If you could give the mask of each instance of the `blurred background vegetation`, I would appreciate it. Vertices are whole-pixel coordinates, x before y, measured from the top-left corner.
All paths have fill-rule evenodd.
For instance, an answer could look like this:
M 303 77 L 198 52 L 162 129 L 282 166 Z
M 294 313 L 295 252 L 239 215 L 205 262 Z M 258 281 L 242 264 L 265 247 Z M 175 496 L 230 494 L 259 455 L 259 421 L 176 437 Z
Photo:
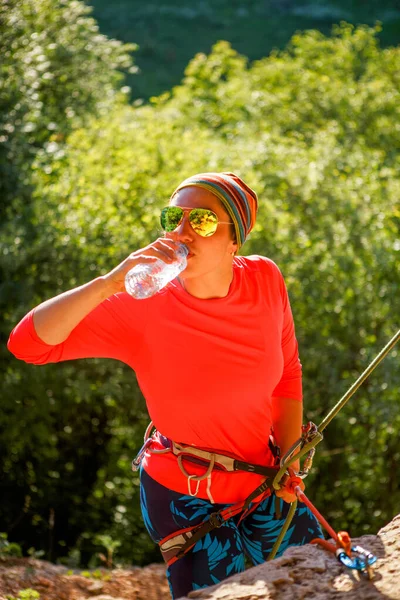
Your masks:
M 185 67 L 197 52 L 209 53 L 213 44 L 220 40 L 226 40 L 239 52 L 252 61 L 265 57 L 274 49 L 283 49 L 295 32 L 308 29 L 317 29 L 326 35 L 330 34 L 332 26 L 342 21 L 372 25 L 379 21 L 384 25 L 378 36 L 383 46 L 398 45 L 400 35 L 400 2 L 395 0 L 200 0 L 194 3 L 185 0 L 149 1 L 145 3 L 141 0 L 117 0 L 111 4 L 108 0 L 93 0 L 89 3 L 94 7 L 94 15 L 100 26 L 101 31 L 111 37 L 127 42 L 135 42 L 139 46 L 135 55 L 135 63 L 140 76 L 128 75 L 127 81 L 132 87 L 132 98 L 147 98 L 161 93 L 180 83 Z
M 267 255 L 278 263 L 286 278 L 294 311 L 304 373 L 305 417 L 318 423 L 399 327 L 400 185 L 399 177 L 400 113 L 400 2 L 359 2 L 223 1 L 195 4 L 182 1 L 147 4 L 125 0 L 111 4 L 95 0 L 93 13 L 79 0 L 4 0 L 0 5 L 0 274 L 1 331 L 4 341 L 17 321 L 38 302 L 106 272 L 132 251 L 158 236 L 157 210 L 182 179 L 201 170 L 231 170 L 241 175 L 260 194 L 259 220 L 242 253 Z M 25 551 L 45 551 L 45 558 L 75 565 L 96 565 L 100 538 L 116 549 L 115 562 L 143 564 L 160 559 L 158 551 L 149 540 L 140 517 L 138 477 L 130 472 L 130 462 L 139 447 L 148 416 L 132 370 L 117 361 L 84 360 L 39 368 L 16 361 L 1 344 L 2 391 L 0 444 L 1 484 L 0 528 Z M 399 470 L 400 456 L 398 396 L 400 388 L 399 351 L 395 349 L 325 432 L 308 485 L 309 495 L 334 526 L 358 534 L 375 532 L 396 514 L 400 505 Z

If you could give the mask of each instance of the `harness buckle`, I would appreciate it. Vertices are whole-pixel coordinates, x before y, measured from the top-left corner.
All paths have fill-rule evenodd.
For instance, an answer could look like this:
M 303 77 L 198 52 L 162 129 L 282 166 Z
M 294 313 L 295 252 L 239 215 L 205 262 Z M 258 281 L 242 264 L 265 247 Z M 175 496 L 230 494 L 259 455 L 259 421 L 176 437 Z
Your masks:
M 214 528 L 218 528 L 222 526 L 224 522 L 224 520 L 222 516 L 217 512 L 213 513 L 211 513 L 208 521 L 213 527 Z

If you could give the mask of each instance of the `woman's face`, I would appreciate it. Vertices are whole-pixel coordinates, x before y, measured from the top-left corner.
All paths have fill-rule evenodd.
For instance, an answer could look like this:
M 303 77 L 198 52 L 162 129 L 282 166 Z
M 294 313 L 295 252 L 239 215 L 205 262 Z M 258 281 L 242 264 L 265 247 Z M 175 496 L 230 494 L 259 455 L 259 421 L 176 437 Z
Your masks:
M 165 236 L 185 244 L 189 248 L 188 265 L 181 275 L 185 278 L 197 277 L 213 271 L 217 273 L 222 273 L 227 269 L 231 269 L 233 254 L 238 248 L 232 237 L 232 225 L 224 223 L 231 222 L 231 218 L 218 198 L 207 190 L 195 187 L 188 187 L 179 190 L 171 200 L 170 205 L 185 208 L 207 208 L 216 213 L 220 222 L 215 233 L 209 237 L 202 237 L 193 230 L 188 219 L 189 213 L 185 212 L 183 220 L 175 231 L 166 233 Z

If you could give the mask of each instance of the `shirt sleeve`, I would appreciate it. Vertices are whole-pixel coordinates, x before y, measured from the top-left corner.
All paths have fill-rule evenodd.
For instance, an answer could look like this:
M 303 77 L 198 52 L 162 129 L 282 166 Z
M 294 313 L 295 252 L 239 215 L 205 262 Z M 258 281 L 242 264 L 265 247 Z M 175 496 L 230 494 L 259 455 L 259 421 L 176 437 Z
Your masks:
M 8 342 L 8 350 L 18 358 L 28 363 L 40 365 L 82 358 L 113 358 L 126 363 L 134 367 L 135 357 L 140 350 L 141 343 L 146 321 L 146 303 L 142 301 L 135 300 L 126 294 L 121 293 L 110 297 L 88 314 L 74 329 L 65 341 L 56 345 L 49 345 L 39 338 L 36 332 L 33 321 L 34 309 L 27 314 L 17 325 L 11 333 Z
M 295 327 L 287 290 L 282 274 L 278 269 L 279 275 L 279 285 L 282 301 L 283 319 L 281 343 L 284 364 L 282 376 L 272 395 L 274 397 L 289 398 L 302 401 L 302 369 L 299 357 L 297 340 L 295 334 Z

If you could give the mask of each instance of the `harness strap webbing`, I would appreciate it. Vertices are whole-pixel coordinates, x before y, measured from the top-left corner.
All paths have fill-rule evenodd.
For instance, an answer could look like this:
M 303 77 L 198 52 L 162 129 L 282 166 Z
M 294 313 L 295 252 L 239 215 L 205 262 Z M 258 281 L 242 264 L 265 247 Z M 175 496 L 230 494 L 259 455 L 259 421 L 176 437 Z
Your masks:
M 228 472 L 241 471 L 262 475 L 266 477 L 276 476 L 277 469 L 272 467 L 267 467 L 238 460 L 232 457 L 215 452 L 206 451 L 180 443 L 175 442 L 167 439 L 166 443 L 170 444 L 169 446 L 172 452 L 178 459 L 178 463 L 184 475 L 188 478 L 189 474 L 183 469 L 182 460 L 188 460 L 196 464 L 206 465 L 208 471 L 212 462 L 212 468 Z M 208 474 L 207 472 L 200 476 L 192 477 L 194 481 L 204 479 Z M 152 452 L 151 448 L 149 451 Z
M 271 493 L 272 487 L 272 479 L 268 478 L 259 486 L 243 501 L 211 514 L 208 520 L 198 525 L 188 528 L 182 529 L 167 536 L 158 543 L 163 557 L 168 566 L 169 566 L 185 555 L 197 542 L 215 528 L 221 527 L 226 521 L 242 512 L 242 514 L 239 522 L 254 510 L 261 501 Z M 259 500 L 251 506 L 252 501 L 261 496 Z

